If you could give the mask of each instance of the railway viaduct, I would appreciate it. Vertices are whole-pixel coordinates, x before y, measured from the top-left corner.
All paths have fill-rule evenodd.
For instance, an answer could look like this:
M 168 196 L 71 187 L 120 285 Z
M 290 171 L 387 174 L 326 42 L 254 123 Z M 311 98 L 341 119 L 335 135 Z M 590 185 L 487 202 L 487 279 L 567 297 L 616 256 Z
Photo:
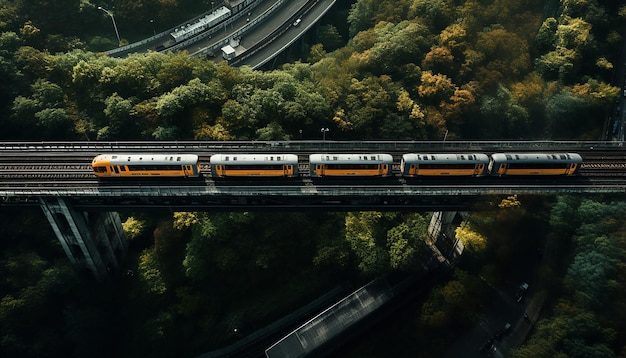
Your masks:
M 89 270 L 99 279 L 105 278 L 110 270 L 116 270 L 126 248 L 118 211 L 129 210 L 208 211 L 299 210 L 356 211 L 370 210 L 387 211 L 432 211 L 441 212 L 468 211 L 474 203 L 491 195 L 536 194 L 543 195 L 566 194 L 598 194 L 623 195 L 626 191 L 626 154 L 620 142 L 500 142 L 425 142 L 403 141 L 394 142 L 288 141 L 282 142 L 0 142 L 0 206 L 40 206 L 71 261 L 77 266 Z M 300 165 L 301 177 L 292 179 L 214 180 L 208 175 L 195 179 L 98 180 L 91 172 L 90 163 L 95 154 L 125 152 L 196 153 L 201 170 L 207 174 L 209 156 L 215 153 L 243 153 L 247 152 L 292 153 L 304 158 L 315 152 L 380 152 L 392 154 L 397 161 L 403 152 L 477 152 L 490 153 L 498 151 L 578 152 L 584 157 L 579 176 L 562 178 L 463 178 L 408 179 L 398 176 L 398 164 L 394 165 L 395 177 L 382 179 L 316 180 L 307 176 L 308 164 L 304 159 Z M 442 223 L 436 222 L 432 232 L 437 232 Z

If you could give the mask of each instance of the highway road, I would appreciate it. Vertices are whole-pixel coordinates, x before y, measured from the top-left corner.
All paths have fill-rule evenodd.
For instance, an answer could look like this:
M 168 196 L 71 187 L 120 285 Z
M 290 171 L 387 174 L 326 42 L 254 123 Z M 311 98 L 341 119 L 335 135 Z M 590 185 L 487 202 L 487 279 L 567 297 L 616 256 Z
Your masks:
M 269 62 L 303 35 L 335 4 L 336 0 L 283 0 L 273 1 L 268 0 L 260 2 L 249 10 L 244 10 L 210 29 L 199 34 L 195 37 L 175 45 L 168 34 L 169 30 L 136 44 L 132 44 L 130 48 L 109 50 L 109 56 L 122 57 L 131 52 L 162 51 L 187 51 L 190 55 L 198 57 L 206 57 L 218 62 L 226 60 L 222 57 L 221 48 L 229 44 L 235 48 L 236 59 L 230 63 L 236 66 L 247 65 L 256 69 Z

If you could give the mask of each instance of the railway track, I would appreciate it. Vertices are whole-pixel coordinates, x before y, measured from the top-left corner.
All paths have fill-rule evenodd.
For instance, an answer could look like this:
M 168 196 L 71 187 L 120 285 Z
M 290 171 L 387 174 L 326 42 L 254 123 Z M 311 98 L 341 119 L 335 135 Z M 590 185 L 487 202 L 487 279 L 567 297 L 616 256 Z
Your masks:
M 90 164 L 95 152 L 92 147 L 88 152 L 57 151 L 59 147 L 55 147 L 56 152 L 20 152 L 4 150 L 0 142 L 0 187 L 29 187 L 40 185 L 61 186 L 61 185 L 74 187 L 85 185 L 92 187 L 107 185 L 102 181 L 98 181 L 92 174 Z M 579 170 L 579 177 L 600 182 L 612 181 L 616 185 L 626 186 L 626 151 L 622 149 L 600 150 L 596 149 L 581 150 L 584 161 Z M 203 184 L 208 185 L 215 185 L 210 176 L 209 158 L 213 151 L 199 153 L 199 164 L 200 170 L 204 175 Z M 308 152 L 299 154 L 299 162 L 298 167 L 301 177 L 307 179 L 309 175 Z M 399 157 L 406 150 L 388 151 L 394 158 L 393 173 L 395 177 L 400 177 Z M 128 182 L 124 185 L 152 185 L 156 183 L 154 178 L 137 180 L 132 183 Z M 421 180 L 419 185 L 426 184 L 436 186 L 441 185 L 440 180 L 448 178 L 439 178 L 435 180 Z M 181 180 L 177 179 L 167 183 L 181 185 Z M 506 178 L 508 184 L 513 183 L 510 178 Z M 409 179 L 405 185 L 413 185 Z M 478 178 L 484 182 L 489 178 Z M 529 182 L 530 178 L 525 178 L 525 183 Z M 444 185 L 449 180 L 443 180 Z M 375 181 L 381 179 L 369 179 Z M 349 184 L 344 182 L 344 186 Z M 192 185 L 197 186 L 197 182 Z

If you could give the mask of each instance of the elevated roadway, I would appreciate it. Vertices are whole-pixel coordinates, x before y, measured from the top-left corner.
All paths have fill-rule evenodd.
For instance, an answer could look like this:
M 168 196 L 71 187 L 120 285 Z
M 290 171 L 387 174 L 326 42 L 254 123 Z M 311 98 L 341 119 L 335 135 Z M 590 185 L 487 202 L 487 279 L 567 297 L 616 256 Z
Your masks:
M 183 41 L 175 42 L 170 34 L 184 25 L 192 24 L 205 16 L 210 15 L 211 11 L 202 14 L 186 23 L 155 35 L 149 38 L 127 46 L 107 51 L 108 55 L 114 57 L 124 57 L 131 53 L 135 53 L 151 51 L 187 51 L 191 56 L 211 58 L 215 61 L 224 61 L 221 49 L 228 45 L 233 45 L 235 53 L 229 61 L 232 65 L 239 66 L 247 65 L 256 69 L 270 61 L 300 38 L 309 29 L 335 4 L 336 0 L 249 0 L 238 2 L 237 6 L 231 6 L 232 12 L 231 16 Z
M 78 208 L 110 210 L 145 208 L 168 208 L 174 210 L 226 210 L 230 211 L 311 209 L 334 210 L 464 210 L 486 195 L 538 194 L 603 194 L 622 195 L 626 192 L 626 153 L 618 143 L 612 142 L 337 142 L 305 141 L 301 142 L 80 142 L 64 143 L 0 143 L 0 205 L 38 205 L 41 197 L 64 197 Z M 495 177 L 414 179 L 400 177 L 398 164 L 394 165 L 394 176 L 390 178 L 369 178 L 316 179 L 308 176 L 307 155 L 314 152 L 386 152 L 398 159 L 403 152 L 423 152 L 452 151 L 479 151 L 487 153 L 498 151 L 576 151 L 585 159 L 578 176 L 570 177 L 549 177 L 499 178 Z M 91 173 L 90 165 L 92 157 L 101 153 L 163 152 L 168 153 L 195 153 L 199 155 L 201 171 L 208 173 L 208 158 L 215 153 L 251 152 L 296 153 L 302 160 L 300 166 L 301 176 L 297 178 L 263 179 L 227 179 L 215 180 L 207 175 L 199 178 L 127 180 L 123 179 L 99 180 Z

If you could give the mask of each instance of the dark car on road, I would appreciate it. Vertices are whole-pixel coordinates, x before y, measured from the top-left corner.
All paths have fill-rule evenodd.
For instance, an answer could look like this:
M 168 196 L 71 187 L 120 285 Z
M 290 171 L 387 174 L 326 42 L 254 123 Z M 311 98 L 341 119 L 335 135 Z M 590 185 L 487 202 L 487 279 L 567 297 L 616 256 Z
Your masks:
M 479 348 L 479 352 L 484 353 L 490 352 L 494 346 L 494 340 L 490 338 Z
M 506 322 L 504 326 L 497 330 L 495 334 L 494 333 L 494 338 L 495 340 L 499 340 L 510 332 L 512 327 L 510 323 Z
M 521 302 L 528 289 L 529 286 L 528 283 L 523 282 L 525 283 L 520 284 L 515 296 L 515 299 L 517 302 Z

